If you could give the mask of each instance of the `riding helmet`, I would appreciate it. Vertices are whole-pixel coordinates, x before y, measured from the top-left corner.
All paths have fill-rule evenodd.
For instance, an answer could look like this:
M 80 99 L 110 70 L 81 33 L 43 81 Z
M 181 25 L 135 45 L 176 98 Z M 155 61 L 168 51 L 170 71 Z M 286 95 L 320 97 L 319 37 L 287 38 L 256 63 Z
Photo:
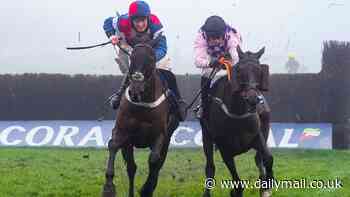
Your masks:
M 227 26 L 224 20 L 219 16 L 213 15 L 215 16 L 212 16 L 208 17 L 201 29 L 205 34 L 208 37 L 220 37 L 224 36 L 226 32 Z
M 149 17 L 151 13 L 149 5 L 146 2 L 142 1 L 134 1 L 134 2 L 130 4 L 129 8 L 129 12 L 128 13 L 131 20 L 138 17 Z

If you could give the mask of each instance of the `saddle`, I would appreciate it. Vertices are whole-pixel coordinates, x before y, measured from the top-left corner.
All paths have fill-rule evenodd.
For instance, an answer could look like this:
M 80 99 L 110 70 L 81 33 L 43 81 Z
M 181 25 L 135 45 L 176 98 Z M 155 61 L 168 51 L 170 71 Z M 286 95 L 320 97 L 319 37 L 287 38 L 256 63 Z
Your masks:
M 166 102 L 169 104 L 170 108 L 170 112 L 171 114 L 175 114 L 177 110 L 177 106 L 178 107 L 176 102 L 175 95 L 172 91 L 168 86 L 168 82 L 165 76 L 164 76 L 159 72 L 156 73 L 159 75 L 159 76 L 164 88 L 164 90 L 163 90 L 165 94 L 168 99 L 166 99 Z

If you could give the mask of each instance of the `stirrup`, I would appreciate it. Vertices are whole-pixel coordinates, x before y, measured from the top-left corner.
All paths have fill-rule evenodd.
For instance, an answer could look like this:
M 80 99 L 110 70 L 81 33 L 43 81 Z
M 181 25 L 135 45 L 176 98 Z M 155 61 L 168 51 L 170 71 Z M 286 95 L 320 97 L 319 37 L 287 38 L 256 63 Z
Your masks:
M 114 110 L 118 109 L 118 108 L 120 104 L 121 97 L 121 93 L 119 92 L 117 93 L 111 98 L 109 103 L 113 110 L 114 108 Z
M 192 110 L 195 115 L 196 118 L 199 119 L 201 118 L 203 110 L 201 104 L 197 105 L 194 109 L 193 107 L 193 110 Z

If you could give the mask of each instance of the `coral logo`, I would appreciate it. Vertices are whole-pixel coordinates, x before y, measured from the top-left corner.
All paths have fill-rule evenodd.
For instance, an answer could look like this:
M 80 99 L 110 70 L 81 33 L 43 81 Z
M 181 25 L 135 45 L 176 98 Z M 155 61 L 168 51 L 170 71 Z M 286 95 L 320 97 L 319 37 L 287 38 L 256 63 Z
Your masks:
M 300 139 L 301 141 L 311 139 L 315 137 L 319 137 L 321 133 L 321 129 L 317 128 L 305 128 L 301 136 L 300 135 Z

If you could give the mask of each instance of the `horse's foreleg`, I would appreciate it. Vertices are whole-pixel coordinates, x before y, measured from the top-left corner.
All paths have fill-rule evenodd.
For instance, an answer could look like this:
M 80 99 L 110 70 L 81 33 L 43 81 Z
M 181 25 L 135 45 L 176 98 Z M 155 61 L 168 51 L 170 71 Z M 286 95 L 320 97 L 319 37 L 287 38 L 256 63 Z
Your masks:
M 266 181 L 269 183 L 274 180 L 273 173 L 273 157 L 271 152 L 266 143 L 268 135 L 269 129 L 268 125 L 266 126 L 262 125 L 262 129 L 259 133 L 257 147 L 256 146 L 257 153 L 256 157 L 259 157 L 260 162 L 259 160 L 260 165 L 259 170 L 261 167 L 264 171 L 263 177 L 259 177 L 263 180 L 261 181 Z M 272 188 L 261 188 L 260 192 L 260 196 L 263 197 L 268 197 L 272 196 Z M 266 185 L 272 185 L 270 184 L 263 184 Z
M 151 152 L 149 159 L 149 174 L 146 181 L 141 190 L 140 195 L 142 197 L 152 197 L 153 195 L 153 193 L 157 185 L 158 181 L 159 172 L 163 165 L 166 159 L 168 148 L 170 142 L 170 138 L 168 139 L 168 138 L 163 140 L 166 142 L 162 142 L 162 148 L 160 152 L 160 156 L 158 160 L 155 160 L 155 159 Z
M 260 158 L 259 159 L 259 165 L 258 167 L 263 169 L 263 175 L 260 171 L 260 180 L 268 183 L 263 185 L 271 185 L 270 183 L 274 180 L 273 173 L 273 157 L 270 151 L 266 145 L 264 145 L 257 149 L 258 152 L 257 153 L 256 157 L 262 157 Z M 261 188 L 260 192 L 260 196 L 263 197 L 268 197 L 272 196 L 272 188 Z
M 125 146 L 127 147 L 122 148 L 122 154 L 124 159 L 126 163 L 128 176 L 129 178 L 129 197 L 134 197 L 134 181 L 135 175 L 137 168 L 134 158 L 134 150 L 132 145 Z
M 203 195 L 205 197 L 210 197 L 210 190 L 213 189 L 210 184 L 213 183 L 215 174 L 214 154 L 214 145 L 213 141 L 210 136 L 207 129 L 206 128 L 202 126 L 202 132 L 203 144 L 203 148 L 206 159 L 205 174 L 206 172 L 205 188 L 206 186 L 205 191 Z
M 105 177 L 106 175 L 106 180 L 103 190 L 102 196 L 105 197 L 114 197 L 116 196 L 116 192 L 115 187 L 113 183 L 114 171 L 114 164 L 117 152 L 121 147 L 125 141 L 126 139 L 126 137 L 121 136 L 117 135 L 116 137 L 112 135 L 112 139 L 108 142 L 109 156 L 107 163 L 107 167 Z
M 231 193 L 231 197 L 242 197 L 243 195 L 243 191 L 245 186 L 243 182 L 241 180 L 237 172 L 234 160 L 231 154 L 227 153 L 224 149 L 223 151 L 222 148 L 219 148 L 222 158 L 225 164 L 229 170 L 232 177 L 232 181 L 235 181 L 237 187 L 232 189 Z
M 118 151 L 119 147 L 113 145 L 113 143 L 111 139 L 108 144 L 109 153 L 109 157 L 107 163 L 107 168 L 105 176 L 106 177 L 106 181 L 103 189 L 103 193 L 102 196 L 105 197 L 114 197 L 116 196 L 115 185 L 113 184 L 114 170 L 114 163 L 117 151 Z
M 259 179 L 263 180 L 264 179 L 266 178 L 266 169 L 263 163 L 263 160 L 261 152 L 257 150 L 255 157 L 255 161 L 257 168 L 258 166 L 259 172 Z
M 149 162 L 151 163 L 155 163 L 160 160 L 161 154 L 161 152 L 163 148 L 165 139 L 165 135 L 164 133 L 160 133 L 160 134 L 157 139 L 156 139 L 154 144 L 152 145 L 151 149 L 151 153 L 149 158 Z

